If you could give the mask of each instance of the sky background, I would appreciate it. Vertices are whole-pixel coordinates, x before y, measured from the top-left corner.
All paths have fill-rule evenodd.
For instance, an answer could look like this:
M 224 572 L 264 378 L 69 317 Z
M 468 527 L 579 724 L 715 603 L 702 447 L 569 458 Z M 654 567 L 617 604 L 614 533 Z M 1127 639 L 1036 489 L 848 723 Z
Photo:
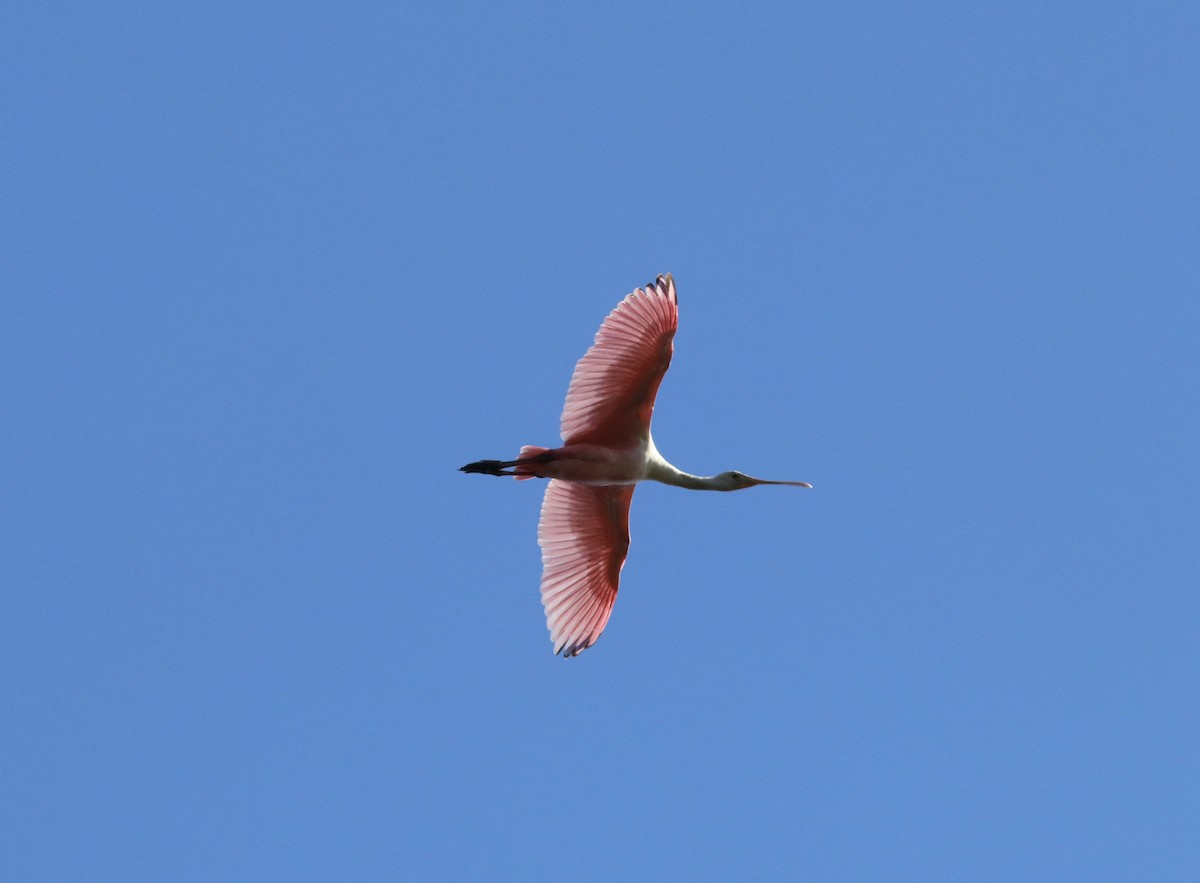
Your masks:
M 484 4 L 145 3 L 21 4 L 7 10 L 0 45 L 0 880 L 1200 880 L 1200 12 L 1194 3 Z M 816 487 L 705 495 L 657 485 L 638 489 L 620 598 L 602 640 L 576 660 L 554 658 L 538 597 L 540 484 L 459 474 L 460 464 L 554 443 L 568 378 L 605 315 L 629 290 L 672 271 L 682 304 L 675 360 L 659 394 L 654 438 L 679 468 L 811 481 Z

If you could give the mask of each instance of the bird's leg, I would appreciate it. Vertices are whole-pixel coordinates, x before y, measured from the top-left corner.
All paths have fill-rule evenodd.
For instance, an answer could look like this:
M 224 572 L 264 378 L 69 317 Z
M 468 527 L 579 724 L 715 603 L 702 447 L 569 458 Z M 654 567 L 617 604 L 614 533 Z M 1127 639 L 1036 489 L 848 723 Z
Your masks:
M 474 462 L 459 468 L 466 473 L 474 473 L 501 476 L 513 476 L 518 474 L 512 467 L 531 464 L 547 463 L 554 459 L 548 451 L 534 457 L 510 461 L 484 460 Z
M 493 475 L 499 476 L 504 475 L 515 475 L 514 471 L 505 471 L 506 468 L 517 465 L 518 461 L 514 461 L 482 460 L 465 465 L 459 470 L 466 473 L 473 473 Z

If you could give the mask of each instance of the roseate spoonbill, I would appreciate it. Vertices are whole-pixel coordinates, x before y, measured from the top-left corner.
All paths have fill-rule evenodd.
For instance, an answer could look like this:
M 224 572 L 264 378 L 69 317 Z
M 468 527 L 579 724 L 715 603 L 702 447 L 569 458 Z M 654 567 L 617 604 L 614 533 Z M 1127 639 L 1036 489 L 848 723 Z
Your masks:
M 649 431 L 656 393 L 671 360 L 678 321 L 678 306 L 674 280 L 669 273 L 629 294 L 605 319 L 591 347 L 574 369 L 561 419 L 562 448 L 522 447 L 515 461 L 481 460 L 461 467 L 460 472 L 513 476 L 517 479 L 550 478 L 542 506 L 538 532 L 543 562 L 541 596 L 555 653 L 570 658 L 593 645 L 608 622 L 617 594 L 619 577 L 629 545 L 628 513 L 636 482 L 650 480 L 696 490 L 734 491 L 758 485 L 786 485 L 811 488 L 807 482 L 762 480 L 733 470 L 705 478 L 680 471 L 660 456 Z

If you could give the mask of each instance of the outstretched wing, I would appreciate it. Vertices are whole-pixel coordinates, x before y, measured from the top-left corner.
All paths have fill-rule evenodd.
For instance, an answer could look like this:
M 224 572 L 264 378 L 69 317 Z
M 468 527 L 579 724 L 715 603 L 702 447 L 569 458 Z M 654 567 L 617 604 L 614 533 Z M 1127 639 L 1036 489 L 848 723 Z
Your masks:
M 547 488 L 542 507 L 538 533 L 543 562 L 541 595 L 555 652 L 567 657 L 576 655 L 596 642 L 607 623 L 617 596 L 619 577 L 629 545 L 628 513 L 635 485 L 590 486 L 553 479 Z
M 659 275 L 654 284 L 633 291 L 608 315 L 596 335 L 594 344 L 577 364 L 570 383 L 561 420 L 561 434 L 566 444 L 585 443 L 627 446 L 648 434 L 656 393 L 671 360 L 678 317 L 677 297 L 672 275 Z

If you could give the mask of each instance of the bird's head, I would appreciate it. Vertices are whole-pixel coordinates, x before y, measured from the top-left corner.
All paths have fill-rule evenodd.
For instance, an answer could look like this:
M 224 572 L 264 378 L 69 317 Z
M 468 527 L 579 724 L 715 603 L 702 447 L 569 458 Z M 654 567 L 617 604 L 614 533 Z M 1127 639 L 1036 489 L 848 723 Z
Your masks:
M 779 485 L 803 487 L 811 489 L 811 485 L 806 482 L 765 480 L 752 477 L 737 471 L 728 471 L 719 474 L 716 478 L 722 489 L 730 491 L 743 489 L 759 485 Z

